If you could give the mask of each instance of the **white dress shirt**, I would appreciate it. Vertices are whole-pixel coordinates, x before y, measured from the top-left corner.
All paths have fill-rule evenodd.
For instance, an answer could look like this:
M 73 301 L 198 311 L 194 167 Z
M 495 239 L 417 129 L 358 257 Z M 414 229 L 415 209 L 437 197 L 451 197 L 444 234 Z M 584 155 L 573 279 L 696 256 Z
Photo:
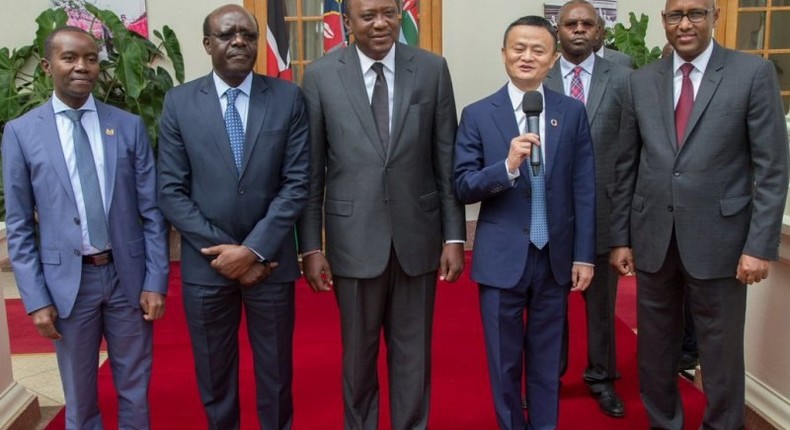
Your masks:
M 236 108 L 240 115 L 244 131 L 246 135 L 247 120 L 249 108 L 252 80 L 253 75 L 251 71 L 241 84 L 237 88 L 241 91 L 237 96 L 235 103 Z M 227 108 L 227 98 L 226 91 L 231 88 L 228 84 L 223 81 L 214 71 L 213 73 L 213 78 L 218 97 L 220 101 L 221 109 L 224 119 L 224 115 Z
M 384 75 L 387 82 L 388 94 L 389 128 L 391 129 L 393 110 L 395 78 L 395 44 L 390 50 L 384 58 L 378 61 L 369 58 L 356 47 L 355 48 L 359 57 L 360 65 L 369 102 L 372 102 L 372 96 L 375 83 L 377 77 L 376 72 L 371 69 L 372 65 L 377 62 L 382 62 Z

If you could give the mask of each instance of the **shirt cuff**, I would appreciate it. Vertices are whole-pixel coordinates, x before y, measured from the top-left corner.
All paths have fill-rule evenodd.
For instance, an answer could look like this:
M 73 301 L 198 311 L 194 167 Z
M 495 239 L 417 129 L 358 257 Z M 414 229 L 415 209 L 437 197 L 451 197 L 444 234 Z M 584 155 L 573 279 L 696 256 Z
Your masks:
M 580 265 L 584 266 L 595 267 L 595 264 L 586 262 L 577 261 L 573 261 L 573 264 L 576 265 Z

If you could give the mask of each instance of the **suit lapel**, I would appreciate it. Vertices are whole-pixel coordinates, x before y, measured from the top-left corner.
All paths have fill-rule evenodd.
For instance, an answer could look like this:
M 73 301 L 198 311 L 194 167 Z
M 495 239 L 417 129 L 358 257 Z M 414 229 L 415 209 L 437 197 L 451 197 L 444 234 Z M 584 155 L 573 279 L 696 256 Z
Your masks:
M 39 108 L 39 123 L 37 128 L 42 136 L 42 144 L 53 168 L 62 185 L 70 199 L 76 203 L 75 197 L 62 148 L 58 131 L 53 107 L 51 99 Z
M 588 90 L 588 96 L 586 100 L 586 111 L 589 123 L 592 124 L 601 102 L 609 82 L 610 76 L 609 72 L 610 68 L 606 60 L 601 60 L 595 57 L 594 62 L 593 71 L 590 82 L 590 87 Z
M 395 85 L 390 144 L 388 150 L 391 154 L 393 146 L 397 144 L 405 119 L 410 104 L 411 96 L 414 86 L 416 66 L 413 61 L 414 57 L 413 53 L 409 52 L 406 45 L 398 44 L 395 51 L 395 66 L 397 73 L 395 73 Z
M 722 72 L 726 63 L 724 59 L 725 52 L 714 43 L 714 47 L 711 56 L 702 79 L 694 101 L 692 111 L 690 115 L 683 139 L 684 143 L 700 119 L 703 113 L 709 104 L 721 81 L 722 77 Z
M 564 127 L 564 117 L 562 104 L 565 102 L 564 98 L 544 87 L 545 105 L 545 133 L 545 147 L 544 151 L 545 155 L 544 161 L 546 182 L 550 180 L 554 162 L 558 151 L 560 132 L 561 128 Z
M 666 142 L 672 146 L 672 150 L 676 152 L 678 147 L 677 143 L 675 122 L 674 115 L 674 80 L 673 61 L 671 55 L 665 59 L 658 69 L 658 79 L 655 80 L 657 95 L 659 93 L 661 114 L 663 118 L 664 128 L 667 135 Z
M 499 90 L 493 100 L 493 109 L 491 112 L 491 119 L 499 131 L 506 146 L 503 150 L 507 153 L 510 142 L 514 137 L 523 133 L 523 131 L 519 130 L 515 115 L 508 92 L 507 85 Z
M 266 116 L 269 105 L 269 99 L 263 95 L 270 88 L 263 78 L 257 75 L 253 75 L 253 80 L 250 95 L 245 139 L 244 156 L 242 163 L 241 175 L 243 175 L 250 158 L 252 152 L 259 139 L 257 138 L 259 134 Z
M 210 132 L 213 138 L 211 142 L 218 146 L 218 150 L 226 164 L 226 166 L 230 169 L 238 176 L 238 171 L 236 167 L 226 129 L 220 104 L 211 73 L 204 78 L 199 88 L 197 96 L 203 118 L 203 124 Z
M 340 58 L 339 79 L 343 86 L 349 102 L 363 129 L 368 136 L 368 140 L 372 145 L 383 161 L 387 158 L 380 141 L 364 83 L 364 78 L 362 74 L 361 67 L 355 45 L 351 45 L 344 50 Z
M 117 122 L 103 104 L 97 101 L 96 105 L 102 143 L 104 149 L 105 177 L 105 184 L 106 188 L 105 192 L 106 202 L 105 212 L 109 213 L 111 204 L 113 200 L 113 194 L 116 175 L 118 148 L 117 136 L 119 131 Z

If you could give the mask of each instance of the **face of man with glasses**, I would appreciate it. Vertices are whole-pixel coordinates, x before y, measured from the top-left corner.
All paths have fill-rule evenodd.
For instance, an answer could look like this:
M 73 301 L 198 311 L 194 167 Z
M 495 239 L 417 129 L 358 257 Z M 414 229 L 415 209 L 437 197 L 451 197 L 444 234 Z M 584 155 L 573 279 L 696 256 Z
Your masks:
M 707 48 L 711 40 L 714 26 L 720 12 L 715 4 L 715 0 L 668 0 L 662 15 L 667 40 L 682 59 L 686 61 L 691 61 Z

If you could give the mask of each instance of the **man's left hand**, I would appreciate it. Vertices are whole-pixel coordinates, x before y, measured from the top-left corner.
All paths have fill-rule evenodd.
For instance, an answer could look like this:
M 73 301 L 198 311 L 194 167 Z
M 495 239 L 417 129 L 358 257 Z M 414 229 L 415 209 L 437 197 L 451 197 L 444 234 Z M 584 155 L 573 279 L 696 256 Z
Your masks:
M 140 298 L 140 305 L 143 312 L 143 318 L 147 321 L 154 321 L 163 318 L 165 313 L 165 298 L 163 294 L 149 291 L 142 291 Z
M 737 270 L 736 278 L 741 282 L 748 285 L 759 282 L 767 278 L 769 271 L 769 261 L 744 254 L 742 254 L 740 258 Z
M 230 279 L 236 280 L 249 271 L 258 258 L 250 249 L 242 245 L 223 244 L 201 249 L 201 253 L 208 256 L 217 256 L 211 262 L 211 266 L 221 274 Z
M 572 286 L 571 291 L 578 292 L 586 290 L 590 284 L 594 274 L 594 268 L 593 266 L 578 264 L 574 264 L 572 268 Z
M 464 267 L 464 258 L 463 243 L 448 243 L 443 245 L 440 261 L 440 270 L 439 275 L 441 280 L 450 282 L 454 282 L 458 279 L 462 272 Z

